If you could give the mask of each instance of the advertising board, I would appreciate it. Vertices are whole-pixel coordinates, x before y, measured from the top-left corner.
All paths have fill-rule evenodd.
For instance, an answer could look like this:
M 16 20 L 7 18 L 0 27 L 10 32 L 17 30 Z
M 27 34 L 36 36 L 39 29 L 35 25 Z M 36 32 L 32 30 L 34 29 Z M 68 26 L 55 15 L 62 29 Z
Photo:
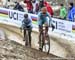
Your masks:
M 8 9 L 2 8 L 0 8 L 0 23 L 3 23 L 15 26 L 20 27 L 22 23 L 23 18 L 24 20 L 24 14 L 27 12 L 22 12 Z M 68 21 L 54 18 L 52 18 L 53 26 L 54 24 L 55 28 L 54 32 L 56 32 L 63 35 L 64 33 L 65 36 L 69 36 L 70 37 L 71 35 L 71 39 L 73 36 L 75 39 L 75 23 L 73 22 Z M 33 28 L 38 28 L 37 17 L 38 16 L 34 14 L 30 14 L 28 13 L 30 19 L 31 17 L 33 24 Z M 51 27 L 50 26 L 50 28 L 51 28 Z

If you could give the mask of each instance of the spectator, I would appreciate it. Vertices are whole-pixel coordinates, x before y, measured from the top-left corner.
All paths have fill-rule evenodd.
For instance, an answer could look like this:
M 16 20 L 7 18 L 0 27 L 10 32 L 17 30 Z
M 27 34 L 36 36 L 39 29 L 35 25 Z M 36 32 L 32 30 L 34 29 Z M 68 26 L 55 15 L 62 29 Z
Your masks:
M 27 5 L 28 14 L 29 13 L 33 13 L 33 7 L 31 1 L 32 0 L 24 0 L 24 3 L 28 4 Z
M 39 4 L 39 9 L 43 8 L 41 7 L 46 7 L 48 12 L 52 17 L 53 15 L 53 10 L 49 3 L 45 0 L 41 0 Z
M 16 7 L 15 5 L 14 10 L 18 10 L 24 12 L 24 10 L 22 6 L 17 2 L 14 3 L 16 3 Z
M 32 0 L 33 9 L 33 13 L 37 13 L 39 9 L 39 5 L 38 1 L 34 0 Z
M 0 7 L 3 7 L 3 2 L 4 1 L 0 0 Z
M 60 4 L 60 13 L 59 18 L 62 19 L 66 19 L 67 13 L 67 11 L 63 4 Z
M 54 13 L 52 8 L 49 3 L 44 0 L 44 4 L 47 9 L 48 12 L 52 17 Z
M 39 10 L 42 10 L 40 9 L 44 7 L 44 0 L 41 0 L 39 3 Z
M 3 4 L 3 7 L 6 7 L 7 3 L 7 0 L 2 0 Z
M 73 3 L 69 3 L 69 9 L 68 16 L 68 20 L 74 22 L 75 20 L 75 8 Z
M 28 12 L 27 8 L 27 4 L 24 3 L 24 1 L 20 1 L 20 5 L 23 7 L 25 12 Z

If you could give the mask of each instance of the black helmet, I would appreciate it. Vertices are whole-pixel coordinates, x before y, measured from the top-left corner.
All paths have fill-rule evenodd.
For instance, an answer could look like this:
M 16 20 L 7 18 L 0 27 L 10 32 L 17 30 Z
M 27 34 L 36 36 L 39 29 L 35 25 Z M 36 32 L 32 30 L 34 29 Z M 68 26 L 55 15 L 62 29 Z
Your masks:
M 24 17 L 27 18 L 28 18 L 28 14 L 24 14 Z

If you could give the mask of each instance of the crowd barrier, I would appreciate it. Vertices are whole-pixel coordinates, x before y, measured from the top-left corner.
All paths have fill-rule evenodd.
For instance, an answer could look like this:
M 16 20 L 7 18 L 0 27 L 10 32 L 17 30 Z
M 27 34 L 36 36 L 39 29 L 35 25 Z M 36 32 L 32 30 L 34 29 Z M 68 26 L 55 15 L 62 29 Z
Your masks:
M 22 12 L 8 9 L 2 8 L 0 8 L 0 23 L 3 23 L 15 26 L 20 27 L 22 23 L 22 20 L 25 18 L 23 17 L 26 12 Z M 55 29 L 54 32 L 59 34 L 67 36 L 71 38 L 74 38 L 75 40 L 75 23 L 73 22 L 68 21 L 54 18 L 52 18 L 53 24 L 55 25 Z M 33 28 L 37 28 L 38 27 L 37 22 L 37 15 L 33 14 L 31 14 L 27 13 L 29 14 L 29 18 L 31 18 L 33 23 Z M 50 28 L 51 28 L 51 27 L 50 26 Z

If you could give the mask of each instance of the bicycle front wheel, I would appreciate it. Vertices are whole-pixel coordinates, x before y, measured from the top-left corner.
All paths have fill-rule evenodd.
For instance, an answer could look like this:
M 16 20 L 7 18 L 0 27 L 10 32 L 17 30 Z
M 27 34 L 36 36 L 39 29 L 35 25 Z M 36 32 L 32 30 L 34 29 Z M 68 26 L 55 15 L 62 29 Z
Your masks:
M 43 51 L 48 53 L 49 55 L 50 49 L 50 37 L 48 36 L 46 36 L 46 38 L 44 42 L 43 49 Z

